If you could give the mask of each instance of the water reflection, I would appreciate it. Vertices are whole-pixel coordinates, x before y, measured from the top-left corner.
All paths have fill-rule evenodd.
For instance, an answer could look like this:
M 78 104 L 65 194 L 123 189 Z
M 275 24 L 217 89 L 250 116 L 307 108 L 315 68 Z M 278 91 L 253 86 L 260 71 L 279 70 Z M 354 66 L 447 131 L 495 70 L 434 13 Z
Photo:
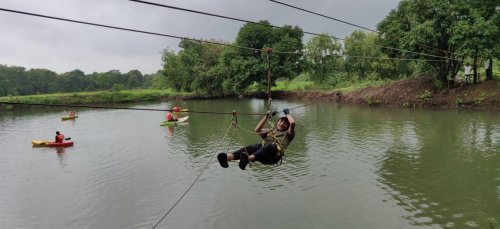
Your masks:
M 231 228 L 235 225 L 245 225 L 249 228 L 487 228 L 490 221 L 500 221 L 500 124 L 496 113 L 472 112 L 400 110 L 340 107 L 319 103 L 291 110 L 297 121 L 295 138 L 288 148 L 281 167 L 257 164 L 242 172 L 234 162 L 229 169 L 221 169 L 216 160 L 212 160 L 196 184 L 159 228 Z M 261 138 L 252 131 L 262 116 L 238 115 L 238 129 L 222 138 L 231 125 L 231 115 L 222 115 L 190 113 L 189 125 L 184 124 L 171 127 L 158 126 L 165 118 L 164 112 L 151 112 L 120 110 L 86 110 L 78 112 L 84 117 L 76 122 L 61 122 L 59 109 L 38 110 L 0 113 L 0 204 L 10 207 L 0 209 L 0 224 L 7 228 L 150 228 L 178 199 L 204 167 L 212 155 L 258 142 Z M 193 100 L 181 105 L 197 111 L 229 112 L 235 109 L 241 113 L 264 113 L 268 104 L 263 100 L 235 100 Z M 57 129 L 79 141 L 77 147 L 32 149 L 29 141 L 45 134 L 51 135 Z M 277 110 L 299 106 L 304 104 L 285 101 L 273 101 L 273 107 Z M 136 104 L 137 107 L 170 108 L 175 104 L 164 103 Z
M 174 134 L 175 127 L 167 127 L 168 135 L 168 136 L 172 137 Z
M 405 218 L 413 225 L 439 226 L 449 228 L 488 228 L 491 222 L 497 220 L 500 215 L 500 200 L 494 187 L 498 186 L 500 174 L 497 168 L 500 163 L 498 151 L 500 144 L 494 137 L 500 130 L 494 123 L 471 122 L 467 121 L 458 116 L 448 116 L 445 121 L 435 117 L 421 116 L 418 125 L 413 124 L 411 128 L 404 126 L 394 126 L 389 141 L 389 147 L 385 152 L 378 173 L 381 178 L 381 187 L 389 193 L 408 214 Z
M 65 151 L 66 151 L 65 147 L 55 147 L 58 159 L 58 163 L 61 168 L 63 168 L 67 166 Z

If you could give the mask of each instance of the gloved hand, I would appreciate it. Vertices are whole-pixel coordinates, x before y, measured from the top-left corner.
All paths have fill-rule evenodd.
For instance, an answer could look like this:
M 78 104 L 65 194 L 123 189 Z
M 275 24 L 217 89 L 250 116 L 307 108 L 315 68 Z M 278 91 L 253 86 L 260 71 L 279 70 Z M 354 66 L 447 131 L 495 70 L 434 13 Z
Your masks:
M 284 114 L 287 115 L 289 114 L 289 109 L 285 108 L 283 111 Z
M 269 117 L 271 117 L 276 115 L 278 113 L 275 111 L 271 111 L 273 112 L 269 111 L 267 113 L 268 118 Z

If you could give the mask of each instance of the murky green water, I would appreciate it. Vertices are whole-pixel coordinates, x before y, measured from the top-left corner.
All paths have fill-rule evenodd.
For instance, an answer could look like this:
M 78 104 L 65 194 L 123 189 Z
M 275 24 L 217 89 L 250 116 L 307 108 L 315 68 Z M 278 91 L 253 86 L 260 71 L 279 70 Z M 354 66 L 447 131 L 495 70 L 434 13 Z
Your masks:
M 258 164 L 242 172 L 234 162 L 228 169 L 221 168 L 213 159 L 195 185 L 156 228 L 415 228 L 479 228 L 500 227 L 500 116 L 493 112 L 446 111 L 340 107 L 324 103 L 308 105 L 298 102 L 274 101 L 274 107 L 279 109 L 299 107 L 291 111 L 297 121 L 297 134 L 288 151 L 282 165 L 278 167 Z M 260 137 L 251 133 L 261 116 L 238 116 L 239 130 L 228 134 L 227 139 L 221 140 L 231 124 L 231 115 L 190 113 L 188 123 L 172 128 L 158 126 L 165 118 L 165 112 L 120 110 L 78 109 L 78 120 L 61 122 L 62 109 L 48 108 L 29 111 L 0 112 L 0 224 L 4 228 L 152 228 L 185 192 L 215 153 L 257 142 Z M 203 111 L 258 113 L 265 113 L 265 102 L 260 100 L 230 100 L 200 101 L 196 100 L 175 103 L 192 110 Z M 75 146 L 66 149 L 46 148 L 32 148 L 31 139 L 52 139 L 56 129 L 75 140 Z M 175 104 L 167 103 L 137 104 L 133 107 L 169 109 Z

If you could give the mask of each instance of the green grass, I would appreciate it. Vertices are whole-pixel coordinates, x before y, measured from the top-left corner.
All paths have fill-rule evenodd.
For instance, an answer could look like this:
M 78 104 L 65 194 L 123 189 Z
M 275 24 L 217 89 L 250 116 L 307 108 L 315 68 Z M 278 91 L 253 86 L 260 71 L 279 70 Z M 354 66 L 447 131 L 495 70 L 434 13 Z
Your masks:
M 306 90 L 312 86 L 313 84 L 312 82 L 308 81 L 279 81 L 276 86 L 271 89 L 274 90 L 291 91 L 302 90 Z
M 382 86 L 392 81 L 383 81 L 381 80 L 377 81 L 373 81 L 367 80 L 360 82 L 346 82 L 340 83 L 334 86 L 332 85 L 321 85 L 315 84 L 310 81 L 305 81 L 302 78 L 299 82 L 298 80 L 286 81 L 287 80 L 277 82 L 277 86 L 273 87 L 272 90 L 292 91 L 303 90 L 322 90 L 329 91 L 331 90 L 340 91 L 344 93 L 368 87 L 375 87 Z
M 18 96 L 0 97 L 1 102 L 35 103 L 48 104 L 84 104 L 101 103 L 118 102 L 116 103 L 125 102 L 148 101 L 156 100 L 165 97 L 172 97 L 179 94 L 182 95 L 187 95 L 190 93 L 177 93 L 169 89 L 165 90 L 138 89 L 140 90 L 131 90 L 113 91 L 115 92 L 107 91 L 81 92 L 65 93 L 59 93 L 38 95 Z

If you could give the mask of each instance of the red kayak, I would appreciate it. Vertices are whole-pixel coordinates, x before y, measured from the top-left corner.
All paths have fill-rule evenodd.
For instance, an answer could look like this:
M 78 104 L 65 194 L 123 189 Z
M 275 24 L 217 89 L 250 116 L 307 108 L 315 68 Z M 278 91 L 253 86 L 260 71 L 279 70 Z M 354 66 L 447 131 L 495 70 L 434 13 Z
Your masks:
M 73 146 L 74 142 L 70 141 L 68 141 L 60 143 L 52 142 L 45 140 L 32 140 L 32 144 L 33 146 L 48 147 L 66 147 Z

